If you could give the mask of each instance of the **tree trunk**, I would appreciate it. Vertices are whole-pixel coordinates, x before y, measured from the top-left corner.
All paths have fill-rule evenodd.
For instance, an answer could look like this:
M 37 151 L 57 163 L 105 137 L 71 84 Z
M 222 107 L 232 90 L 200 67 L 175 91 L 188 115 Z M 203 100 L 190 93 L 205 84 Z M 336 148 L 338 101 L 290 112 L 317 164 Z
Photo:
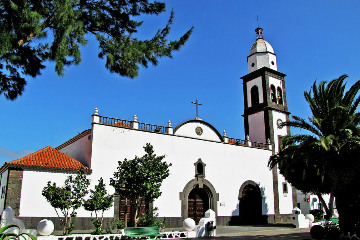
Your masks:
M 329 220 L 330 217 L 328 216 L 332 216 L 329 214 L 331 214 L 329 208 L 327 204 L 324 200 L 321 194 L 317 194 L 317 196 L 319 200 L 323 206 L 324 207 L 326 216 L 324 218 L 328 220 Z
M 339 222 L 340 228 L 343 233 L 347 235 L 347 233 L 353 234 L 356 233 L 358 237 L 359 235 L 360 237 L 360 200 L 358 195 L 353 193 L 348 195 L 342 194 L 336 195 L 336 205 L 339 215 Z
M 137 199 L 131 199 L 130 204 L 130 226 L 132 227 L 136 227 L 137 223 L 136 225 L 137 208 Z
M 325 219 L 329 220 L 333 215 L 334 213 L 334 209 L 333 205 L 334 201 L 334 197 L 333 194 L 330 194 L 330 197 L 328 205 L 324 200 L 321 194 L 317 194 L 317 195 L 319 199 L 319 200 L 324 207 L 325 211 L 326 214 Z

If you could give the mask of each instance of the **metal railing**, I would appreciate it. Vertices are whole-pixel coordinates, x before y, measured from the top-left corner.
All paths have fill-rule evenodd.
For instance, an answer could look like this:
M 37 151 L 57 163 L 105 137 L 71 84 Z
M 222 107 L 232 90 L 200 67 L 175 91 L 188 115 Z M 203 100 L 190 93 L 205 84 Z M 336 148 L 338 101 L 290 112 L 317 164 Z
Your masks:
M 157 132 L 165 133 L 166 131 L 166 127 L 152 124 L 142 123 L 139 122 L 139 129 L 148 131 Z
M 132 121 L 120 119 L 113 118 L 107 117 L 99 116 L 99 122 L 103 124 L 115 126 L 119 126 L 131 128 L 132 124 Z
M 126 120 L 114 118 L 109 117 L 99 116 L 99 123 L 107 125 L 124 127 L 128 128 L 132 128 L 134 127 L 134 123 L 137 123 L 138 125 L 138 129 L 144 130 L 146 131 L 157 132 L 166 133 L 166 127 L 152 124 L 137 122 Z
M 228 138 L 228 144 L 243 146 L 248 146 L 253 147 L 266 149 L 270 149 L 269 146 L 271 145 L 264 143 L 256 142 L 239 139 L 233 138 Z

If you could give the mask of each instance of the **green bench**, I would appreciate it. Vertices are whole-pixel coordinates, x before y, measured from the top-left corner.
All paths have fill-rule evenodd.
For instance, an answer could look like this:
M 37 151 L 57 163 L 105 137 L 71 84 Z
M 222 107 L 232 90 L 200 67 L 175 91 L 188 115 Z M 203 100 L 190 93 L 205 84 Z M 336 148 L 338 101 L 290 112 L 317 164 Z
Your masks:
M 157 226 L 153 226 L 151 227 L 126 227 L 124 230 L 125 236 L 132 238 L 139 238 L 143 237 L 150 238 L 159 238 L 161 235 L 159 231 L 159 227 Z

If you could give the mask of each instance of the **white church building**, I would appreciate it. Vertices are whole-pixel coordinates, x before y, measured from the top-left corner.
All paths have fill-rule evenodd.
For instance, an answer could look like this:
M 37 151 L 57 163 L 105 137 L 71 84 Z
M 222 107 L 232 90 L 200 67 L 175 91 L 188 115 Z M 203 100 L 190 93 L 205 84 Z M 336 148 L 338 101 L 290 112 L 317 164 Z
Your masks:
M 165 161 L 172 164 L 169 177 L 165 179 L 161 187 L 162 195 L 151 204 L 158 209 L 159 217 L 164 218 L 166 227 L 180 227 L 184 219 L 193 218 L 197 223 L 207 209 L 215 210 L 218 225 L 258 224 L 269 223 L 292 222 L 292 209 L 297 205 L 296 192 L 275 169 L 270 170 L 267 164 L 271 155 L 278 151 L 279 140 L 290 133 L 288 127 L 279 127 L 279 123 L 289 120 L 289 115 L 286 98 L 284 74 L 277 70 L 276 55 L 272 47 L 263 37 L 261 28 L 256 28 L 257 39 L 251 47 L 250 54 L 247 58 L 249 73 L 243 77 L 245 140 L 236 139 L 228 137 L 225 132 L 221 133 L 209 123 L 199 118 L 191 119 L 173 127 L 169 121 L 167 126 L 144 123 L 136 116 L 130 120 L 126 120 L 104 116 L 102 112 L 96 108 L 92 117 L 92 128 L 84 131 L 56 148 L 47 147 L 22 158 L 5 163 L 0 169 L 1 183 L 0 212 L 7 206 L 12 207 L 28 228 L 34 228 L 41 219 L 46 218 L 54 220 L 57 229 L 61 229 L 55 211 L 42 195 L 42 190 L 49 181 L 62 185 L 66 177 L 81 166 L 85 167 L 91 182 L 91 189 L 97 183 L 99 178 L 103 178 L 110 193 L 114 193 L 114 189 L 108 185 L 113 174 L 117 169 L 118 161 L 144 155 L 143 147 L 148 143 L 152 144 L 157 155 L 165 155 Z M 103 215 L 107 218 L 124 218 L 124 203 L 115 196 L 114 206 Z M 79 209 L 75 225 L 76 229 L 93 228 L 90 219 L 90 212 Z

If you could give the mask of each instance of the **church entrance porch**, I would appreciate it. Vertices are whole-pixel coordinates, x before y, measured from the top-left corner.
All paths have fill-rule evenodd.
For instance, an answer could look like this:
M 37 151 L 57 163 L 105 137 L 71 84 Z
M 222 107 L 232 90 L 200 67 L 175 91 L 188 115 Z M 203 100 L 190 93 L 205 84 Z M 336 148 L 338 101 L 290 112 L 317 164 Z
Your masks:
M 255 183 L 251 181 L 247 181 L 241 186 L 239 193 L 239 223 L 245 225 L 250 225 L 261 224 L 266 223 L 262 214 L 262 199 L 261 192 L 259 186 Z

